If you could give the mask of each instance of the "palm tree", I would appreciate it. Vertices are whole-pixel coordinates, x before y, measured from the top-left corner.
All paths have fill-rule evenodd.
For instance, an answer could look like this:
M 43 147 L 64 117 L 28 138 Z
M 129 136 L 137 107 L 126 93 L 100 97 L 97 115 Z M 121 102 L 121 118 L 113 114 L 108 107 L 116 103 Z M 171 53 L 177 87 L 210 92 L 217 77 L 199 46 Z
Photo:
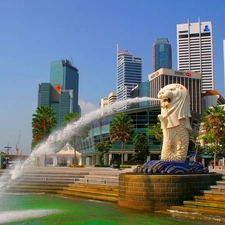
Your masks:
M 206 110 L 203 117 L 202 118 L 204 132 L 203 130 L 203 136 L 209 136 L 211 137 L 209 141 L 210 142 L 214 141 L 215 148 L 214 153 L 214 167 L 216 164 L 216 158 L 219 151 L 220 145 L 222 144 L 225 133 L 225 111 L 223 107 L 219 106 L 212 106 Z
M 148 125 L 148 129 L 147 134 L 150 136 L 156 137 L 154 138 L 160 142 L 160 148 L 162 147 L 163 137 L 163 132 L 161 127 L 161 123 L 158 119 L 158 122 L 156 124 L 152 125 Z
M 103 157 L 105 153 L 108 153 L 111 148 L 111 144 L 110 140 L 106 139 L 107 138 L 102 138 L 101 141 L 95 144 L 96 149 L 100 152 L 101 165 L 102 163 L 103 165 Z
M 133 155 L 134 157 L 143 159 L 144 162 L 147 161 L 147 156 L 149 153 L 149 141 L 148 136 L 144 133 L 140 133 L 136 135 L 135 136 L 133 140 L 134 151 Z
M 79 119 L 80 117 L 80 115 L 76 112 L 72 112 L 64 116 L 64 121 L 63 125 L 65 125 L 71 122 L 73 122 Z
M 80 118 L 80 116 L 77 112 L 74 112 L 70 113 L 64 116 L 65 123 L 64 121 L 63 126 L 66 126 L 66 124 L 76 121 Z M 73 144 L 72 144 L 74 148 L 74 163 L 76 166 L 76 147 L 77 137 L 76 134 L 73 138 L 73 141 L 72 139 Z
M 47 138 L 50 133 L 52 128 L 56 127 L 57 122 L 55 114 L 56 114 L 51 107 L 47 106 L 41 106 L 36 109 L 36 113 L 32 115 L 32 135 L 33 133 L 32 141 L 32 145 L 33 147 L 39 142 Z
M 148 134 L 152 136 L 153 135 L 154 135 L 156 139 L 160 142 L 164 141 L 163 140 L 163 132 L 161 127 L 161 123 L 159 120 L 157 123 L 153 125 L 149 125 L 148 128 Z
M 193 127 L 193 128 L 190 132 L 189 137 L 190 141 L 194 144 L 195 148 L 195 152 L 194 161 L 197 161 L 197 157 L 200 147 L 200 142 L 199 138 L 200 134 L 200 126 L 199 124 L 195 124 Z
M 124 144 L 131 141 L 134 133 L 134 128 L 133 121 L 129 116 L 124 113 L 120 113 L 116 115 L 115 116 L 112 120 L 111 124 L 110 125 L 110 141 L 113 143 L 118 140 L 121 140 L 122 144 L 121 153 L 121 162 L 123 165 L 123 160 Z

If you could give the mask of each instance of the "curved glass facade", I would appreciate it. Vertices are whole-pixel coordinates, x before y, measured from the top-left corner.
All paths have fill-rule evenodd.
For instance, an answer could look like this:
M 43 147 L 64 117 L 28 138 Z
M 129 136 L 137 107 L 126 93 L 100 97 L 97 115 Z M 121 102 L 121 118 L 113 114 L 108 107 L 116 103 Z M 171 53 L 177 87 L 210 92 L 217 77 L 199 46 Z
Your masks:
M 110 123 L 112 119 L 115 114 L 103 116 L 90 124 L 88 124 L 89 128 L 88 136 L 84 139 L 81 139 L 78 141 L 76 150 L 82 153 L 82 162 L 87 165 L 91 165 L 98 164 L 99 160 L 99 152 L 95 148 L 95 144 L 99 142 L 103 137 L 110 137 Z M 158 116 L 161 112 L 161 108 L 160 105 L 155 105 L 153 106 L 144 107 L 132 109 L 130 109 L 123 112 L 125 113 L 133 119 L 134 129 L 134 133 L 146 133 L 148 124 L 153 125 L 158 122 Z M 121 156 L 121 141 L 117 141 L 111 145 L 113 146 L 108 153 L 104 155 L 104 162 L 105 164 L 109 163 L 110 159 L 112 159 L 120 162 Z M 154 135 L 149 136 L 149 149 L 150 153 L 149 157 L 152 159 L 158 159 L 161 152 L 161 142 L 155 139 Z M 129 164 L 131 161 L 134 148 L 132 144 L 125 144 L 124 149 L 124 162 Z M 192 112 L 191 124 L 196 123 L 200 120 L 199 114 Z
M 85 139 L 79 141 L 77 150 L 81 153 L 84 154 L 89 154 L 97 151 L 95 149 L 95 144 L 99 142 L 103 137 L 109 137 L 110 127 L 110 123 L 114 115 L 108 115 L 110 116 L 103 117 L 96 121 L 91 124 L 90 125 L 88 135 Z M 134 129 L 135 133 L 146 133 L 148 124 L 155 124 L 157 121 L 157 117 L 159 113 L 160 115 L 160 106 L 154 106 L 145 108 L 137 109 L 132 109 L 125 111 L 124 112 L 132 118 L 134 126 Z M 153 151 L 159 152 L 160 150 L 160 143 L 154 137 L 150 137 L 149 141 L 151 151 L 155 152 Z M 120 152 L 121 150 L 121 143 L 120 141 L 116 141 L 112 146 L 111 152 L 115 151 L 116 152 Z M 133 151 L 133 145 L 131 144 L 125 144 L 125 151 L 129 151 L 129 153 L 131 153 L 130 151 Z

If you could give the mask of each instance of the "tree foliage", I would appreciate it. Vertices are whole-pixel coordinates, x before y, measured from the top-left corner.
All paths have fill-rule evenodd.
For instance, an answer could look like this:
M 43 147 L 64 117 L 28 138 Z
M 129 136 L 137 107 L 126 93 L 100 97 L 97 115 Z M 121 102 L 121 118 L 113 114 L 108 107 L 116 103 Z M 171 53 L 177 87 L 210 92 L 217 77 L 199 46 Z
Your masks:
M 225 145 L 224 144 L 225 126 L 225 111 L 223 107 L 219 106 L 213 106 L 209 108 L 204 112 L 204 116 L 202 117 L 203 127 L 203 134 L 199 137 L 205 140 L 207 140 L 208 144 L 210 144 L 214 146 L 214 165 L 216 165 L 216 158 L 218 153 L 222 151 L 221 146 Z
M 102 138 L 101 141 L 95 144 L 96 149 L 100 152 L 101 165 L 102 163 L 103 165 L 103 158 L 105 153 L 108 153 L 111 148 L 112 144 L 111 144 L 110 140 L 106 139 L 107 138 Z
M 57 123 L 56 116 L 56 112 L 54 112 L 52 108 L 48 106 L 41 106 L 36 109 L 36 113 L 32 115 L 32 147 L 33 147 L 38 143 L 43 140 L 47 138 L 50 133 L 52 128 L 56 127 Z
M 197 155 L 200 150 L 201 153 L 202 149 L 200 145 L 200 139 L 199 141 L 200 132 L 200 126 L 199 124 L 195 124 L 189 134 L 189 140 L 194 144 L 195 150 L 195 154 L 194 158 L 195 162 L 197 159 Z
M 118 140 L 121 140 L 122 145 L 121 152 L 121 164 L 123 164 L 123 160 L 124 144 L 129 142 L 131 141 L 134 134 L 134 128 L 133 121 L 127 114 L 123 113 L 120 113 L 114 116 L 110 125 L 110 141 L 113 143 Z
M 152 125 L 148 125 L 148 135 L 153 136 L 160 142 L 164 141 L 163 140 L 163 132 L 161 126 L 161 122 L 158 120 L 156 124 Z
M 64 121 L 63 126 L 67 125 L 69 123 L 76 121 L 80 118 L 80 115 L 76 112 L 72 112 L 64 116 Z
M 137 158 L 144 160 L 142 161 L 147 161 L 147 157 L 149 153 L 149 140 L 146 134 L 142 133 L 140 133 L 136 135 L 135 136 L 133 140 L 134 151 L 133 156 L 133 157 L 139 159 Z

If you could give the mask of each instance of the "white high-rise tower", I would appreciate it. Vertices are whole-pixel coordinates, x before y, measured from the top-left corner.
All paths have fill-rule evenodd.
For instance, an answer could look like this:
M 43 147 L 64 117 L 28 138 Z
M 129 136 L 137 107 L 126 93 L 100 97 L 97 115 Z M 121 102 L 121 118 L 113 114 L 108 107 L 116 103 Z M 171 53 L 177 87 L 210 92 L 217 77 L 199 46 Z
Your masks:
M 213 54 L 212 30 L 212 25 L 211 21 L 203 22 L 199 21 L 195 23 L 188 22 L 184 24 L 177 24 L 177 46 L 178 66 L 178 70 L 200 72 L 202 75 L 202 91 L 210 90 L 214 90 L 214 77 Z
M 119 50 L 117 44 L 117 84 L 116 82 L 117 90 L 117 99 L 118 101 L 123 100 L 125 100 L 130 97 L 130 93 L 132 89 L 142 82 L 142 58 L 138 57 L 136 57 L 132 54 L 130 53 L 126 50 Z M 124 106 L 123 109 L 127 109 L 127 106 Z

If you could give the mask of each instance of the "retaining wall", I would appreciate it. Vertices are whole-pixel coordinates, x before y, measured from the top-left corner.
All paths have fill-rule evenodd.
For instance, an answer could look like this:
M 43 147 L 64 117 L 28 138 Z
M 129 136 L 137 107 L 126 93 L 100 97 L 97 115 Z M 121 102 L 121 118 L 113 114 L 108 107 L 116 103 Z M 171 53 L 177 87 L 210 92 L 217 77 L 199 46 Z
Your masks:
M 201 190 L 209 189 L 209 185 L 216 184 L 216 180 L 221 180 L 221 174 L 187 174 L 183 175 L 157 174 L 143 174 L 125 173 L 119 175 L 118 205 L 122 207 L 129 208 L 146 211 L 158 211 L 167 209 L 171 206 L 178 205 L 183 205 L 183 200 L 192 200 L 194 195 L 198 195 L 201 194 Z

